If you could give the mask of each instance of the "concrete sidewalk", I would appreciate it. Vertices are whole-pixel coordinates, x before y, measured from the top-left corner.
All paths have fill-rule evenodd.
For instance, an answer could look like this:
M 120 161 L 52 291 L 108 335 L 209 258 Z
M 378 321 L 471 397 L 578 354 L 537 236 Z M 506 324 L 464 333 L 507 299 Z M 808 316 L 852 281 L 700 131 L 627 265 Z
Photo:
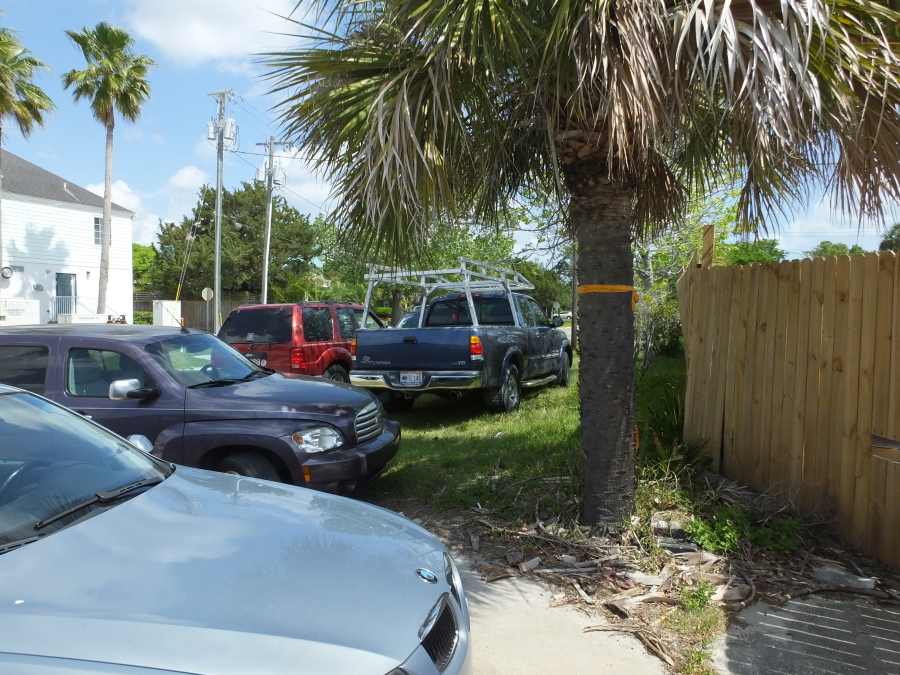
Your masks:
M 582 633 L 584 627 L 604 622 L 601 616 L 590 617 L 571 607 L 550 607 L 551 592 L 545 585 L 527 578 L 515 577 L 488 584 L 464 562 L 460 561 L 471 612 L 472 626 L 472 658 L 476 675 L 528 675 L 616 673 L 626 675 L 661 674 L 665 672 L 660 660 L 646 652 L 638 640 L 632 636 L 605 632 Z

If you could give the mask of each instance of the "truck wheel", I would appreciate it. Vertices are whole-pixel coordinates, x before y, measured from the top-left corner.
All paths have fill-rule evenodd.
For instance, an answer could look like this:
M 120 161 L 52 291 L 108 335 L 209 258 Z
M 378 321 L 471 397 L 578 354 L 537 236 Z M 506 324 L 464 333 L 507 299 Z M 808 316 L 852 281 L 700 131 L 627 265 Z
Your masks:
M 569 358 L 567 353 L 563 352 L 560 357 L 560 359 L 556 382 L 559 387 L 567 387 L 569 383 L 570 377 L 569 368 L 570 370 Z
M 349 384 L 350 381 L 348 372 L 344 367 L 338 364 L 333 364 L 327 368 L 323 374 L 324 378 L 334 382 Z
M 510 412 L 516 409 L 520 403 L 521 393 L 518 367 L 514 364 L 508 364 L 505 368 L 501 380 L 501 385 L 499 388 L 490 390 L 486 393 L 486 399 L 489 406 L 497 410 L 504 412 Z
M 413 408 L 415 401 L 415 397 L 411 397 L 394 394 L 390 394 L 384 401 L 384 407 L 389 412 L 405 412 L 410 410 Z
M 276 467 L 264 456 L 255 452 L 236 452 L 225 456 L 216 467 L 218 471 L 234 475 L 257 478 L 276 482 L 281 480 Z

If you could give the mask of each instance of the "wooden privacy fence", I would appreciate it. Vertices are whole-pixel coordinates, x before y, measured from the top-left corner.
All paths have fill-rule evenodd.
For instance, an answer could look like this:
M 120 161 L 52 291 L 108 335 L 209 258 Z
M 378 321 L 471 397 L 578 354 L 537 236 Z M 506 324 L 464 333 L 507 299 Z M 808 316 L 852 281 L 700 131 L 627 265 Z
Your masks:
M 791 497 L 802 510 L 833 513 L 840 533 L 849 543 L 891 564 L 900 565 L 900 401 L 900 264 L 894 252 L 787 262 L 780 264 L 689 269 L 678 283 L 688 366 L 685 402 L 685 440 L 704 446 L 716 469 L 738 482 Z

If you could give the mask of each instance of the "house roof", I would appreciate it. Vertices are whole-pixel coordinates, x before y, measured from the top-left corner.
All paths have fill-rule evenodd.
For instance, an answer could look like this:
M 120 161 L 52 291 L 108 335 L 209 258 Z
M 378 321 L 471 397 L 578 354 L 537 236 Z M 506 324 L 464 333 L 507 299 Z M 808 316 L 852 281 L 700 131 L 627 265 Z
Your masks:
M 103 198 L 97 195 L 6 150 L 0 150 L 0 172 L 2 172 L 2 192 L 98 208 L 103 209 Z M 135 215 L 130 210 L 113 203 L 113 211 L 130 216 Z

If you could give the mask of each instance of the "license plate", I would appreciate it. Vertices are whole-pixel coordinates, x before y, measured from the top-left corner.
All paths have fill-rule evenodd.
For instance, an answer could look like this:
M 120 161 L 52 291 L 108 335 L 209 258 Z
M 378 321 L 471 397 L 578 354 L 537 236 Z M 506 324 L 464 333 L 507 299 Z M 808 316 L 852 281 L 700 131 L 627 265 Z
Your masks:
M 267 359 L 265 353 L 248 353 L 244 355 L 252 362 L 262 367 L 267 367 Z
M 400 372 L 399 382 L 401 386 L 414 387 L 421 386 L 423 382 L 423 375 L 421 371 L 416 371 L 412 372 Z

